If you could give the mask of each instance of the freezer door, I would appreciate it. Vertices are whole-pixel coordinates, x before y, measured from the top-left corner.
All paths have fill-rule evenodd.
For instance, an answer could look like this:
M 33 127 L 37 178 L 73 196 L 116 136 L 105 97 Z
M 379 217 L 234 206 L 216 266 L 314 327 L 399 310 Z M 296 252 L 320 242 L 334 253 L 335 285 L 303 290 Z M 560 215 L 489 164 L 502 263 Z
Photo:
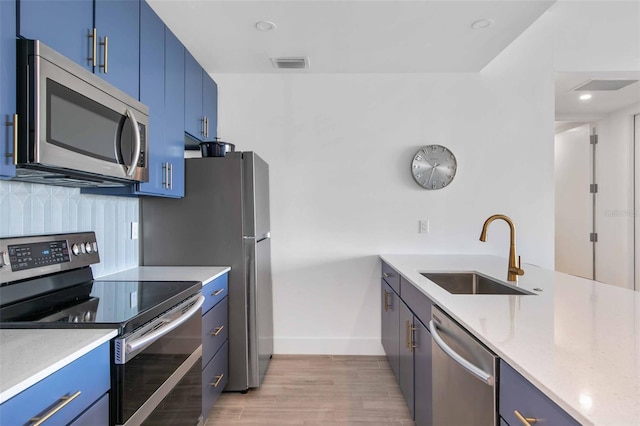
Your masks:
M 248 269 L 247 267 L 248 298 L 249 302 L 248 311 L 248 336 L 249 372 L 248 379 L 250 388 L 258 387 L 262 382 L 266 373 L 273 351 L 273 310 L 271 264 L 271 241 L 269 237 L 258 240 L 248 237 L 245 244 Z
M 254 152 L 242 152 L 243 161 L 244 195 L 244 235 L 249 236 L 262 237 L 269 234 L 270 228 L 269 191 L 269 168 L 267 163 Z

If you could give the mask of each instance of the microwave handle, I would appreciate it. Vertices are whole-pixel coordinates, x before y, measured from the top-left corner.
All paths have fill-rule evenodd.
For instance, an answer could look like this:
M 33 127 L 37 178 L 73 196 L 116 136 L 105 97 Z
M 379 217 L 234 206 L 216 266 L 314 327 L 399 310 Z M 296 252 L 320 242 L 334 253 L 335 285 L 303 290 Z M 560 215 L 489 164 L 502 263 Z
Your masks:
M 127 176 L 132 177 L 137 167 L 140 156 L 141 143 L 140 136 L 140 132 L 139 128 L 138 123 L 133 113 L 130 109 L 127 109 L 126 114 L 130 121 L 134 134 L 135 146 L 134 151 L 135 153 L 130 165 L 128 165 Z

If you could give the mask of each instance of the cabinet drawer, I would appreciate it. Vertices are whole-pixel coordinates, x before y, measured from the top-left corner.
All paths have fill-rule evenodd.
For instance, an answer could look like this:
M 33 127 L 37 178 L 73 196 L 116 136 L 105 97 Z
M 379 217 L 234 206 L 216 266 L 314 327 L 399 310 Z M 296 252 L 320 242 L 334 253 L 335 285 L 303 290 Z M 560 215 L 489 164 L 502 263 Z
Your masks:
M 49 423 L 54 424 L 68 424 L 107 392 L 110 386 L 110 357 L 109 342 L 107 342 L 49 376 L 0 405 L 0 416 L 2 424 L 13 425 L 19 425 L 28 424 L 31 418 L 43 416 L 68 402 L 50 418 Z M 76 397 L 68 401 L 68 397 L 77 394 Z
M 202 410 L 203 416 L 205 419 L 219 397 L 227 383 L 228 379 L 228 341 L 225 341 L 223 345 L 204 369 L 202 373 L 202 405 Z
M 388 265 L 382 261 L 382 277 L 396 293 L 400 294 L 400 275 L 392 268 Z
M 109 394 L 105 394 L 99 400 L 72 423 L 68 426 L 86 426 L 109 425 Z
M 205 366 L 228 338 L 227 315 L 228 307 L 227 298 L 225 298 L 207 312 L 202 319 L 203 344 L 203 366 Z
M 413 312 L 424 324 L 428 324 L 431 318 L 432 301 L 412 284 L 403 278 L 401 278 L 400 283 L 401 298 Z
M 203 314 L 207 312 L 215 305 L 227 295 L 228 291 L 228 274 L 226 273 L 221 276 L 217 278 L 213 281 L 203 286 L 202 293 L 205 297 L 205 301 L 202 307 Z
M 562 409 L 510 366 L 501 360 L 500 367 L 499 415 L 510 425 L 518 425 L 522 424 L 515 414 L 516 409 L 524 418 L 534 418 L 539 419 L 537 424 L 554 425 L 560 426 L 565 425 L 580 425 Z

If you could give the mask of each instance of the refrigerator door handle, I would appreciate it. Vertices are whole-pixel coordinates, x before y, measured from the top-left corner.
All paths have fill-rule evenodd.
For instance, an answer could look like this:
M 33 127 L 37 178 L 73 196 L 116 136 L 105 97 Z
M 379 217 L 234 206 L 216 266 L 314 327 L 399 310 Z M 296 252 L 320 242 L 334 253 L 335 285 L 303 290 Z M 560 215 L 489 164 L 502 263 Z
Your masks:
M 243 236 L 243 239 L 246 240 L 254 240 L 258 242 L 262 241 L 271 237 L 271 236 L 270 232 L 266 232 L 258 236 Z

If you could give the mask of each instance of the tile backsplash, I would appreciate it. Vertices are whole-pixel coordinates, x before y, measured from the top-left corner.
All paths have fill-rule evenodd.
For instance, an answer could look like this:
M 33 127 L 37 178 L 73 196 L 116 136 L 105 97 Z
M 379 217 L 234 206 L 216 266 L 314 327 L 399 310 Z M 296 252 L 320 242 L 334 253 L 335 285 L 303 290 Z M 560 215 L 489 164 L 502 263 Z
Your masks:
M 0 237 L 72 232 L 95 231 L 100 253 L 100 263 L 92 266 L 95 278 L 101 276 L 138 266 L 139 262 L 139 240 L 132 240 L 130 236 L 131 222 L 138 222 L 139 212 L 139 203 L 137 198 L 90 195 L 80 193 L 80 189 L 7 181 L 0 181 Z

